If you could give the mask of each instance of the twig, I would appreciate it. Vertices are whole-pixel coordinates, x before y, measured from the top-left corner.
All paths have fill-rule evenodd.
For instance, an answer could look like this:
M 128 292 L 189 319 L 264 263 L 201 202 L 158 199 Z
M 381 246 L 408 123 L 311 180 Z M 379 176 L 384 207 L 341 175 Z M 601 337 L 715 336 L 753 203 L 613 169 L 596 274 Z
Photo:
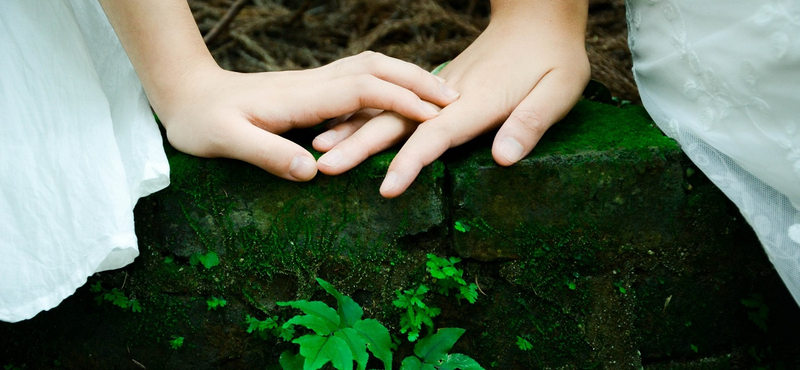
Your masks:
M 296 10 L 287 23 L 287 25 L 292 25 L 300 19 L 305 12 L 309 9 L 311 4 L 311 0 L 306 0 L 301 6 L 300 8 Z
M 229 9 L 218 22 L 204 37 L 204 42 L 208 45 L 224 31 L 238 14 L 249 0 L 237 0 Z

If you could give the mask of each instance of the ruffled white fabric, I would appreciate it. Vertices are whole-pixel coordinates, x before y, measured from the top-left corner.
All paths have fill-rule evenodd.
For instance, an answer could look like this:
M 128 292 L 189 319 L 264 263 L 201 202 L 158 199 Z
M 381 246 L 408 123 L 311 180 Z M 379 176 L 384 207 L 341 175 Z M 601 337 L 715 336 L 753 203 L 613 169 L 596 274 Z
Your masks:
M 115 34 L 97 1 L 75 0 L 2 0 L 0 4 L 0 131 L 0 320 L 14 322 L 30 318 L 39 312 L 54 307 L 86 282 L 87 277 L 98 271 L 119 268 L 130 263 L 138 254 L 132 211 L 138 199 L 166 187 L 169 182 L 169 170 L 160 135 L 139 81 Z
M 665 133 L 678 141 L 689 157 L 739 208 L 758 236 L 767 254 L 796 300 L 800 303 L 800 160 L 800 3 L 788 0 L 628 0 L 629 43 L 634 59 L 634 73 L 645 107 Z

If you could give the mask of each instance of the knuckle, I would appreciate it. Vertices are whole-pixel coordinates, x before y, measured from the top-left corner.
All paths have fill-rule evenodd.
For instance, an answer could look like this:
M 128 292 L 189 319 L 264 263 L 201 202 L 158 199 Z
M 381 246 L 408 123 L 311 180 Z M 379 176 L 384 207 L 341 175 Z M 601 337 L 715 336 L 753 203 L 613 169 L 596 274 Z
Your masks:
M 539 112 L 535 109 L 517 109 L 509 116 L 508 121 L 510 123 L 521 127 L 531 134 L 537 137 L 543 135 L 548 128 L 548 126 Z

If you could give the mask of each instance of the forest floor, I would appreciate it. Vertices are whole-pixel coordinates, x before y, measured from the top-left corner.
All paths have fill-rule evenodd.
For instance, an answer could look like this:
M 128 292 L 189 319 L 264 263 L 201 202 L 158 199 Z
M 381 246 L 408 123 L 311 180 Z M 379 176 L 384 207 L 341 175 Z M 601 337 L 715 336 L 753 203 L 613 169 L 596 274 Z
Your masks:
M 429 70 L 446 61 L 453 59 L 475 39 L 489 22 L 489 0 L 250 0 L 189 0 L 190 5 L 200 28 L 214 56 L 223 68 L 242 72 L 275 71 L 316 67 L 367 50 L 376 51 L 417 64 Z M 606 86 L 614 97 L 635 102 L 640 100 L 631 72 L 631 59 L 627 44 L 624 0 L 590 0 L 589 26 L 586 35 L 586 47 L 592 67 L 592 78 Z

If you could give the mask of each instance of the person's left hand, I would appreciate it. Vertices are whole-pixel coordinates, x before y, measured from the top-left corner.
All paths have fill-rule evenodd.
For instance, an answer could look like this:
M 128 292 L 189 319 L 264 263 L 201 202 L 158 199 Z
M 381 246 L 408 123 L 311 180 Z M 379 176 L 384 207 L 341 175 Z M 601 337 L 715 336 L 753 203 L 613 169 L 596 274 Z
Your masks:
M 550 126 L 565 116 L 578 99 L 589 78 L 590 69 L 584 46 L 586 4 L 576 6 L 541 0 L 528 11 L 495 12 L 489 26 L 475 42 L 444 68 L 439 75 L 447 80 L 447 84 L 462 94 L 460 99 L 444 108 L 439 116 L 419 124 L 395 113 L 370 110 L 359 112 L 314 139 L 313 147 L 326 153 L 318 161 L 319 171 L 331 175 L 340 174 L 352 168 L 370 156 L 409 138 L 391 164 L 380 190 L 383 196 L 391 198 L 402 194 L 418 175 L 421 168 L 431 163 L 448 149 L 466 142 L 501 125 L 494 141 L 492 152 L 497 163 L 504 166 L 513 164 L 529 153 Z

